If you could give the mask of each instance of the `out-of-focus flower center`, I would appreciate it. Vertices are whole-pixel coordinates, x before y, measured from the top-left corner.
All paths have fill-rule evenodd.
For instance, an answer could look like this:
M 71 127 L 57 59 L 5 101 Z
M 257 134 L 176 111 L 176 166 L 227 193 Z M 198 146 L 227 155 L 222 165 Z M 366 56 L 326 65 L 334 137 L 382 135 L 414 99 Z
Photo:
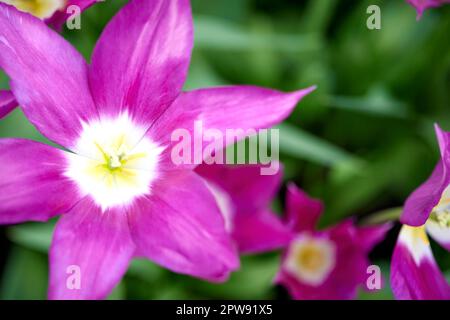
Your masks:
M 104 209 L 113 206 L 130 203 L 136 197 L 150 193 L 151 182 L 155 179 L 158 159 L 163 150 L 145 136 L 145 128 L 141 128 L 132 123 L 128 116 L 124 115 L 115 119 L 105 119 L 83 125 L 83 130 L 73 149 L 77 152 L 68 156 L 69 164 L 65 175 L 77 183 L 82 193 L 91 195 L 95 202 Z
M 309 236 L 303 236 L 295 240 L 294 240 L 289 249 L 285 265 L 286 271 L 302 282 L 313 286 L 317 286 L 323 283 L 334 268 L 336 262 L 335 251 L 335 246 L 333 242 L 327 239 L 321 238 L 316 238 Z
M 46 19 L 51 17 L 55 12 L 64 8 L 66 4 L 66 0 L 0 0 L 2 2 L 15 6 L 18 10 L 29 13 L 41 19 Z

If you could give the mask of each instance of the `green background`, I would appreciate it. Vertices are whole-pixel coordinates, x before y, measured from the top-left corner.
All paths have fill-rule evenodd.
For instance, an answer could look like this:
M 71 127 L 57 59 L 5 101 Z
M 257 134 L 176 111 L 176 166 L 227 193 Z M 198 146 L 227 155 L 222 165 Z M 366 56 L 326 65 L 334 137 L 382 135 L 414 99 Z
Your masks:
M 336 0 L 193 0 L 195 45 L 186 89 L 228 84 L 253 84 L 290 91 L 316 84 L 318 89 L 302 101 L 288 120 L 280 126 L 280 146 L 286 181 L 292 181 L 311 194 L 324 200 L 327 209 L 320 224 L 325 227 L 353 214 L 362 222 L 397 218 L 405 197 L 430 174 L 439 156 L 432 123 L 438 123 L 445 129 L 450 130 L 450 6 L 427 11 L 421 20 L 417 22 L 414 9 L 401 0 L 370 1 Z M 127 274 L 109 298 L 116 299 L 172 299 L 219 298 L 234 299 L 287 298 L 284 289 L 271 285 L 279 264 L 279 252 L 262 255 L 243 257 L 241 270 L 233 274 L 229 282 L 218 285 L 171 273 L 147 261 L 134 261 Z M 0 299 L 44 299 L 46 295 L 48 265 L 47 253 L 54 224 L 53 220 L 46 224 L 28 224 L 1 228 L 0 233 L 4 243 L 0 257 Z M 82 15 L 81 30 L 65 30 L 63 34 L 88 59 L 102 29 L 124 2 L 116 0 L 97 4 Z M 0 123 L 0 137 L 24 137 L 45 141 L 27 121 L 19 109 Z M 374 262 L 380 265 L 385 276 L 389 274 L 389 261 L 398 230 L 398 224 L 373 254 Z M 368 30 L 366 9 L 372 3 L 381 7 L 381 30 Z M 450 276 L 450 259 L 449 254 L 433 243 L 433 249 L 440 266 Z M 358 294 L 361 299 L 392 299 L 387 282 L 385 288 L 377 292 Z M 280 213 L 283 209 L 284 186 L 273 205 Z M 7 77 L 0 73 L 0 87 L 7 88 Z

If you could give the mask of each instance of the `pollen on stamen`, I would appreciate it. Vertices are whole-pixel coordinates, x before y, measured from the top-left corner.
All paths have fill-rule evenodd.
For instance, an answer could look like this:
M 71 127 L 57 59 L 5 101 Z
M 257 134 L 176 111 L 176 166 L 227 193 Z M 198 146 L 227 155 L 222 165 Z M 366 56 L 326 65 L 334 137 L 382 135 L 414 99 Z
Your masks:
M 333 242 L 324 238 L 317 238 L 307 235 L 303 235 L 292 243 L 289 249 L 287 258 L 285 264 L 285 270 L 300 281 L 313 286 L 318 286 L 324 282 L 333 269 L 336 263 L 336 259 L 335 246 Z

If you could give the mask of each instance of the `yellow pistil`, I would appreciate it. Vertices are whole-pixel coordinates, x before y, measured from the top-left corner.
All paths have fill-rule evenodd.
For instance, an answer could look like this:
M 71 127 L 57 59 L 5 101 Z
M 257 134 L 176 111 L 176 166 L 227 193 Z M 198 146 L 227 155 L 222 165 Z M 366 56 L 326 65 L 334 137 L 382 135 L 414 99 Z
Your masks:
M 298 259 L 298 265 L 307 270 L 311 271 L 315 271 L 323 265 L 326 259 L 325 253 L 316 245 L 314 243 L 310 243 L 309 245 L 304 247 L 303 250 L 298 251 L 297 261 Z
M 328 239 L 322 238 L 318 238 L 308 235 L 304 235 L 296 240 L 294 240 L 289 249 L 288 255 L 285 263 L 285 267 L 287 271 L 301 281 L 310 285 L 316 286 L 322 284 L 333 269 L 336 261 L 334 243 Z

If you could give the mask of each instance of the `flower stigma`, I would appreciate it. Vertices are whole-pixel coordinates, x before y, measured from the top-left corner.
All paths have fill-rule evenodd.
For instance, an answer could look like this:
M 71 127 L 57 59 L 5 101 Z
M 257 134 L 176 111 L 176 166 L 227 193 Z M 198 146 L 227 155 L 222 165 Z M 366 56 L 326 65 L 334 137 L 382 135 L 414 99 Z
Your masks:
M 324 238 L 316 238 L 308 235 L 297 239 L 291 244 L 285 266 L 287 271 L 301 281 L 312 286 L 317 286 L 322 284 L 327 278 L 333 269 L 336 263 L 336 256 L 334 243 L 328 239 Z

